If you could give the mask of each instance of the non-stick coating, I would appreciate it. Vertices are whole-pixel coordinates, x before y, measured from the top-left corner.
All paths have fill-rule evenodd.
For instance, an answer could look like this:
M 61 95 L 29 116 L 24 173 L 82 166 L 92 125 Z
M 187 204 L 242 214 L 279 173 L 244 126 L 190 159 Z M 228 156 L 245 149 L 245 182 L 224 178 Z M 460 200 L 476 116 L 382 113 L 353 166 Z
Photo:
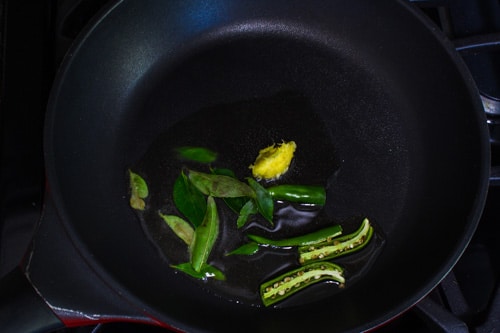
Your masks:
M 186 331 L 227 331 L 278 332 L 323 329 L 330 331 L 358 331 L 378 325 L 413 305 L 443 278 L 463 251 L 475 229 L 485 197 L 489 163 L 487 131 L 480 103 L 468 73 L 435 28 L 403 1 L 260 1 L 197 1 L 119 1 L 81 39 L 68 55 L 51 97 L 45 139 L 48 182 L 70 236 L 93 268 L 122 294 L 159 319 Z M 316 152 L 340 160 L 340 172 L 334 183 L 331 200 L 338 202 L 330 214 L 339 218 L 360 214 L 372 217 L 387 238 L 383 251 L 361 281 L 323 302 L 279 310 L 247 306 L 221 299 L 169 268 L 128 205 L 126 171 L 161 133 L 199 109 L 250 99 L 262 99 L 287 91 L 304 95 L 329 130 L 337 150 Z M 262 127 L 274 126 L 262 118 Z

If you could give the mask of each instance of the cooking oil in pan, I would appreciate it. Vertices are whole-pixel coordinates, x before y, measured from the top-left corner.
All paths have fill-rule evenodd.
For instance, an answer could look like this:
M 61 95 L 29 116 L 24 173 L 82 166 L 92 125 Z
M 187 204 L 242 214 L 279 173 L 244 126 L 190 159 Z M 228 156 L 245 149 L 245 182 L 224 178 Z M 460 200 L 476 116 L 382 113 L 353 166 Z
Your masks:
M 204 147 L 217 152 L 218 158 L 210 166 L 231 169 L 240 181 L 252 175 L 249 165 L 253 163 L 260 149 L 274 143 L 294 140 L 297 146 L 296 152 L 288 171 L 277 180 L 261 183 L 264 187 L 276 184 L 322 185 L 330 192 L 329 183 L 335 176 L 340 165 L 330 130 L 301 94 L 287 92 L 268 97 L 209 107 L 194 113 L 169 128 L 155 140 L 143 157 L 130 168 L 147 177 L 150 194 L 146 210 L 138 214 L 146 232 L 168 264 L 165 269 L 173 269 L 168 266 L 188 262 L 189 256 L 186 245 L 169 228 L 158 215 L 158 211 L 167 214 L 179 215 L 172 200 L 173 183 L 184 167 L 208 173 L 208 165 L 180 160 L 176 156 L 175 149 L 182 146 Z M 219 269 L 227 276 L 225 281 L 210 279 L 197 281 L 214 294 L 232 301 L 260 307 L 259 285 L 266 280 L 300 266 L 296 249 L 286 248 L 260 247 L 258 253 L 251 255 L 225 255 L 247 242 L 246 233 L 259 234 L 269 238 L 287 238 L 310 232 L 335 224 L 342 224 L 346 232 L 354 230 L 361 221 L 362 216 L 342 221 L 328 215 L 326 207 L 276 201 L 272 224 L 257 214 L 252 217 L 243 228 L 238 229 L 236 225 L 237 214 L 227 207 L 220 199 L 216 199 L 220 222 L 219 235 L 207 262 Z M 376 255 L 382 240 L 378 234 L 365 250 L 353 255 L 342 264 L 346 269 L 347 287 L 356 280 Z M 277 306 L 292 306 L 331 296 L 341 289 L 329 282 L 309 287 Z M 187 275 L 185 279 L 195 279 Z

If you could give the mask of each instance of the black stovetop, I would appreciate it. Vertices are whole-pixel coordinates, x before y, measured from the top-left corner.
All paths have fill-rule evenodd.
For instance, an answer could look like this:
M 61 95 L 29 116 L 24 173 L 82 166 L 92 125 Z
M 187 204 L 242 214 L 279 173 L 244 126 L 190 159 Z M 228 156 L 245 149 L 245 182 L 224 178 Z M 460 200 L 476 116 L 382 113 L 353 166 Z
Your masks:
M 4 275 L 19 263 L 30 241 L 34 227 L 40 216 L 43 200 L 44 176 L 42 146 L 42 128 L 47 99 L 55 73 L 68 47 L 89 20 L 108 1 L 100 0 L 54 0 L 40 1 L 0 0 L 0 81 L 1 85 L 0 106 L 1 145 L 0 166 L 0 276 Z M 496 0 L 423 0 L 414 2 L 450 39 L 460 51 L 476 82 L 484 100 L 491 136 L 492 158 L 492 179 L 484 212 L 475 235 L 461 259 L 443 282 L 415 307 L 380 328 L 375 332 L 493 332 L 500 329 L 500 176 L 499 170 L 500 162 L 500 1 Z M 164 332 L 164 329 L 124 323 L 117 323 L 60 330 L 59 333 L 98 332 Z

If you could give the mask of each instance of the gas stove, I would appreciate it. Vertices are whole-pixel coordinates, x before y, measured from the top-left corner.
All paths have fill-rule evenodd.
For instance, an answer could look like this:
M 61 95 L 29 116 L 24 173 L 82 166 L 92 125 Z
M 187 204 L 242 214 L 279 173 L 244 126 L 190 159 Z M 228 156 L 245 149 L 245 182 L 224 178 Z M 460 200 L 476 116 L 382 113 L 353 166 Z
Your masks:
M 0 198 L 0 276 L 4 275 L 19 263 L 29 243 L 42 209 L 44 182 L 42 143 L 43 120 L 49 93 L 54 76 L 68 48 L 85 26 L 107 2 L 103 0 L 1 0 L 0 5 L 0 81 L 1 85 L 0 106 L 1 113 Z M 379 332 L 493 332 L 500 329 L 500 220 L 500 115 L 500 0 L 413 0 L 414 4 L 447 36 L 461 54 L 479 89 L 489 125 L 492 156 L 492 170 L 487 202 L 475 236 L 455 267 L 429 295 L 408 311 L 374 331 Z M 97 332 L 165 332 L 165 329 L 127 323 L 110 323 L 56 331 L 60 333 Z

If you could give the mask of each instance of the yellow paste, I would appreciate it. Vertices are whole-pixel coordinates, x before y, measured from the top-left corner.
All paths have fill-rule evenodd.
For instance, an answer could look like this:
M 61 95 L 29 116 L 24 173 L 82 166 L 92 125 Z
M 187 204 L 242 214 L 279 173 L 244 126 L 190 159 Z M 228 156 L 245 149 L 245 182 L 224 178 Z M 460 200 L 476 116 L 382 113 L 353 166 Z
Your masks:
M 294 141 L 286 142 L 283 141 L 282 143 L 274 144 L 265 148 L 260 150 L 254 163 L 248 167 L 253 170 L 252 171 L 253 176 L 257 179 L 273 180 L 278 178 L 285 173 L 286 173 L 296 150 L 296 144 Z

